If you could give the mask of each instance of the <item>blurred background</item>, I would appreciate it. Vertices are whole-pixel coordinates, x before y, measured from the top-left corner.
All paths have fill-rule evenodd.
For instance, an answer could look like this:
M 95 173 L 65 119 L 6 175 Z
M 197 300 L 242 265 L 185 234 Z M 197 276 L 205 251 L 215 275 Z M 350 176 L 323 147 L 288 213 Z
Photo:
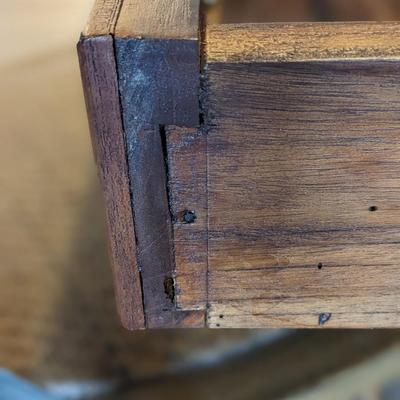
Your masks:
M 115 311 L 111 273 L 108 262 L 103 206 L 91 150 L 75 46 L 94 0 L 1 0 L 0 5 L 0 34 L 2 41 L 0 56 L 0 195 L 0 369 L 0 400 L 81 399 L 91 398 L 124 399 L 286 399 L 400 400 L 400 331 L 273 331 L 219 330 L 127 332 L 120 327 Z M 395 0 L 207 0 L 208 23 L 301 21 L 400 20 L 400 2 Z M 16 376 L 31 383 L 21 383 Z

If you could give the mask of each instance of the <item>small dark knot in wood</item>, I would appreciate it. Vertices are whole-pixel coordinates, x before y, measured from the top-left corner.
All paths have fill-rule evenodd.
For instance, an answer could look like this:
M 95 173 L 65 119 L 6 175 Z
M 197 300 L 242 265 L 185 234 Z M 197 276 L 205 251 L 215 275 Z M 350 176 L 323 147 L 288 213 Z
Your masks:
M 195 211 L 186 210 L 183 212 L 182 221 L 183 223 L 188 224 L 192 224 L 196 221 L 197 217 Z
M 374 212 L 378 210 L 378 207 L 376 206 L 371 206 L 370 208 L 369 206 L 369 211 L 372 212 Z
M 332 315 L 331 313 L 323 313 L 319 315 L 319 325 L 322 326 L 324 325 L 331 319 Z
M 175 295 L 175 291 L 174 280 L 172 277 L 166 277 L 164 281 L 164 290 L 167 297 L 172 302 L 174 302 Z

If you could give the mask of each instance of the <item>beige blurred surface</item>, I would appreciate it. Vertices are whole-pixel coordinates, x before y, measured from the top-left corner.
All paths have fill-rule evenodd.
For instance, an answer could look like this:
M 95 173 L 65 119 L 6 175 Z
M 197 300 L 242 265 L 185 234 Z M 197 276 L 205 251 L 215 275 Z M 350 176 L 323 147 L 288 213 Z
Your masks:
M 396 400 L 400 398 L 400 346 L 396 345 L 365 362 L 350 369 L 347 369 L 324 380 L 313 388 L 289 397 L 284 400 L 369 400 Z
M 2 38 L 7 38 L 7 44 L 3 45 L 0 55 L 0 61 L 2 65 L 13 62 L 24 60 L 58 50 L 62 47 L 70 47 L 77 38 L 80 31 L 84 25 L 92 5 L 93 0 L 59 0 L 55 1 L 43 0 L 14 0 L 0 2 L 0 34 Z

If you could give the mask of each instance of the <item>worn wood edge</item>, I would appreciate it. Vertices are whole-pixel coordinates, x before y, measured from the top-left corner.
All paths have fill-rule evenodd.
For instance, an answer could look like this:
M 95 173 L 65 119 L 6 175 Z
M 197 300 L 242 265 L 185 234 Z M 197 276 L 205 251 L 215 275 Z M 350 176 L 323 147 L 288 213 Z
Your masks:
M 361 23 L 304 23 L 286 24 L 282 23 L 268 24 L 217 24 L 207 26 L 205 34 L 204 55 L 207 63 L 236 63 L 326 61 L 363 60 L 400 60 L 400 23 L 394 22 L 381 23 L 371 22 Z
M 103 36 L 94 38 L 81 38 L 77 46 L 80 63 L 82 78 L 94 153 L 101 185 L 103 189 L 110 242 L 109 249 L 115 284 L 117 306 L 121 321 L 124 327 L 130 330 L 145 328 L 141 283 L 136 258 L 135 232 L 133 224 L 127 164 L 119 94 L 113 40 L 112 36 Z
M 120 12 L 123 0 L 96 0 L 91 11 L 88 21 L 84 29 L 82 34 L 84 37 L 99 36 L 112 35 L 115 33 L 115 29 Z
M 124 0 L 120 11 L 119 16 L 115 29 L 115 36 L 121 38 L 158 39 L 175 39 L 198 40 L 198 33 L 200 0 Z

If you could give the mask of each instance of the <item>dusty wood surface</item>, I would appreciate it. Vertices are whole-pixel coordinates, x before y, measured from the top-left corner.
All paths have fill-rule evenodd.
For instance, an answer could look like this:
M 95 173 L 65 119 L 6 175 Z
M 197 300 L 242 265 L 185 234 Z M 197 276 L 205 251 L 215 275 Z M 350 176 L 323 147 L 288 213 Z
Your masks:
M 198 30 L 199 8 L 200 0 L 124 0 L 122 6 L 115 33 L 119 37 L 132 37 L 148 39 L 198 39 Z
M 136 257 L 136 245 L 129 188 L 128 170 L 125 149 L 124 136 L 121 115 L 116 66 L 114 56 L 113 40 L 111 36 L 83 39 L 78 46 L 82 76 L 94 152 L 104 195 L 109 233 L 110 251 L 115 282 L 116 297 L 118 309 L 123 325 L 129 329 L 140 329 L 145 327 L 142 299 L 142 293 L 140 277 Z
M 270 57 L 249 44 L 250 52 L 243 51 L 241 31 L 234 25 L 231 29 L 231 41 L 227 40 L 229 26 L 225 28 L 225 35 L 214 36 L 211 29 L 208 42 L 207 51 L 211 56 L 206 68 L 210 127 L 208 138 L 209 304 L 209 326 L 214 327 L 276 327 L 280 326 L 325 327 L 394 327 L 400 324 L 398 284 L 400 255 L 398 247 L 400 185 L 397 178 L 400 172 L 398 137 L 400 104 L 398 94 L 398 61 L 369 60 L 369 54 L 376 52 L 365 44 L 374 36 L 357 35 L 342 51 L 332 51 L 336 55 L 342 54 L 346 61 L 317 61 L 320 35 L 317 29 L 315 50 L 293 57 L 287 49 L 286 40 L 279 48 L 281 29 L 277 28 L 276 48 L 269 49 Z M 308 25 L 285 29 L 297 31 L 299 36 L 308 33 L 308 48 L 313 48 L 313 37 Z M 278 61 L 280 57 L 299 58 L 302 62 L 248 62 L 261 55 L 267 60 Z M 398 52 L 390 47 L 388 54 L 378 51 L 380 59 L 395 58 Z M 389 24 L 387 30 L 389 37 L 395 26 Z M 259 40 L 258 49 L 268 49 Z M 358 60 L 358 50 L 367 60 Z M 373 25 L 367 25 L 366 31 L 374 31 Z M 319 51 L 325 54 L 326 48 L 322 44 Z M 349 54 L 353 54 L 356 60 L 348 61 Z M 382 25 L 376 25 L 376 31 L 383 30 Z M 238 60 L 243 53 L 243 63 Z M 311 61 L 304 61 L 306 54 Z
M 260 24 L 216 25 L 209 26 L 206 32 L 206 55 L 208 63 L 224 62 L 231 63 L 282 61 L 301 61 L 347 59 L 398 59 L 400 55 L 400 35 L 399 31 L 400 23 L 332 23 L 288 24 Z

